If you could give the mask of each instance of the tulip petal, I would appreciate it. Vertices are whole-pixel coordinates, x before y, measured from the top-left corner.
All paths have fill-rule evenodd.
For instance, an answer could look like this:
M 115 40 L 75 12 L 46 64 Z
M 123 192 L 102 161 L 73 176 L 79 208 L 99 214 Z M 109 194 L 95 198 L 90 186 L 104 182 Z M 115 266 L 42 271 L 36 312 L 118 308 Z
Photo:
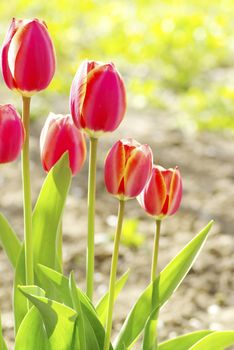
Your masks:
M 82 167 L 86 157 L 86 146 L 84 136 L 80 131 L 74 124 L 71 115 L 56 115 L 51 113 L 47 119 L 41 133 L 40 141 L 41 159 L 43 166 L 46 171 L 49 171 L 61 157 L 67 151 L 69 155 L 70 167 L 73 175 L 76 175 Z
M 10 162 L 14 160 L 19 156 L 24 140 L 24 130 L 23 125 L 21 119 L 19 115 L 13 106 L 9 104 L 5 105 L 0 105 L 0 163 Z
M 106 187 L 108 191 L 109 192 L 115 195 L 119 194 L 119 188 L 123 177 L 125 165 L 125 157 L 124 146 L 122 142 L 118 140 L 118 142 L 114 144 L 107 156 L 105 163 L 105 181 Z
M 172 178 L 170 186 L 170 193 L 169 198 L 170 196 L 169 203 L 169 209 L 168 214 L 171 215 L 175 213 L 178 209 L 180 205 L 182 197 L 182 183 L 180 174 L 178 168 L 176 167 L 173 172 Z
M 53 45 L 46 28 L 44 24 L 38 20 L 34 19 L 34 20 L 24 22 L 17 30 L 10 43 L 8 54 L 9 67 L 12 75 L 17 85 L 18 90 L 22 92 L 35 92 L 46 88 L 49 84 L 55 72 L 55 55 Z
M 139 202 L 140 204 L 144 209 L 147 213 L 155 217 L 160 216 L 162 213 L 162 209 L 166 199 L 167 195 L 166 187 L 164 179 L 161 173 L 158 168 L 154 166 L 152 170 L 152 173 L 150 178 L 146 186 L 142 192 L 141 194 L 141 198 L 139 198 Z
M 73 80 L 70 92 L 70 108 L 71 112 L 75 125 L 79 128 L 84 128 L 86 127 L 85 122 L 83 119 L 82 113 L 82 109 L 85 96 L 86 92 L 87 82 L 87 76 L 89 69 L 89 61 L 86 60 L 82 62 L 82 63 L 77 71 L 77 72 Z
M 122 120 L 126 109 L 126 98 L 124 85 L 122 80 L 112 64 L 106 64 L 96 67 L 95 69 L 91 70 L 87 77 L 87 82 L 86 93 L 82 113 L 86 124 L 86 128 L 95 131 L 112 131 L 116 129 Z
M 125 168 L 124 182 L 125 188 L 125 195 L 129 197 L 134 197 L 138 196 L 143 189 L 147 182 L 149 178 L 152 168 L 152 153 L 148 145 L 143 145 L 133 150 L 130 156 L 127 161 Z
M 22 21 L 16 21 L 16 20 L 14 17 L 7 33 L 2 46 L 1 56 L 1 60 L 2 72 L 4 80 L 7 86 L 11 89 L 17 88 L 16 87 L 16 85 L 8 64 L 8 54 L 9 48 L 12 38 L 14 35 L 21 22 Z

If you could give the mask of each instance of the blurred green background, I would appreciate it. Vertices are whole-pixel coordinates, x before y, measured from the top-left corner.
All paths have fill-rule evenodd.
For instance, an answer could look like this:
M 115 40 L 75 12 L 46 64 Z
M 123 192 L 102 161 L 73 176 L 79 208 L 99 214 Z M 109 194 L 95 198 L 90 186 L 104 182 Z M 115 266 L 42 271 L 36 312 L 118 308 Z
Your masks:
M 234 23 L 233 19 L 234 9 L 234 0 L 217 1 L 191 0 L 166 0 L 162 1 L 148 0 L 92 0 L 42 0 L 35 2 L 28 0 L 0 1 L 0 38 L 2 42 L 12 16 L 19 18 L 37 17 L 45 20 L 55 44 L 57 55 L 57 69 L 55 77 L 47 92 L 43 92 L 42 97 L 47 96 L 46 102 L 41 98 L 38 103 L 42 114 L 48 110 L 47 104 L 54 103 L 59 96 L 64 105 L 61 109 L 68 110 L 68 97 L 71 81 L 80 62 L 86 58 L 114 62 L 124 77 L 128 88 L 128 106 L 142 111 L 152 110 L 173 113 L 178 124 L 184 127 L 203 129 L 224 130 L 234 130 Z M 2 82 L 0 92 L 6 89 Z

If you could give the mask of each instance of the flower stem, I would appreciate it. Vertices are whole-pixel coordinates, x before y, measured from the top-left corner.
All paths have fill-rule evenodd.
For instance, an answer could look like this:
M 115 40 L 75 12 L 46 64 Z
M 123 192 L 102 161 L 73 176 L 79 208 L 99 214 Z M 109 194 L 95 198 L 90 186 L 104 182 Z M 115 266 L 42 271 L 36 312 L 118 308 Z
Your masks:
M 161 226 L 161 220 L 156 220 L 156 228 L 154 242 L 153 254 L 152 258 L 151 277 L 152 284 L 155 280 L 157 276 L 158 254 L 159 256 L 159 245 Z M 159 310 L 155 310 L 151 318 L 151 322 L 153 326 L 152 329 L 153 334 L 149 335 L 152 340 L 151 345 L 152 345 L 151 350 L 157 350 L 158 348 L 158 336 L 157 323 L 159 312 Z M 154 309 L 155 301 L 156 303 L 156 298 L 158 298 L 158 292 L 155 285 L 153 286 L 152 295 L 152 309 Z
M 156 229 L 154 241 L 154 246 L 152 259 L 151 274 L 151 281 L 152 283 L 155 279 L 157 275 L 158 256 L 159 246 L 160 233 L 161 227 L 161 220 L 156 220 Z
M 87 252 L 86 273 L 87 295 L 92 302 L 93 297 L 93 293 L 94 269 L 94 243 L 95 221 L 95 207 L 96 185 L 96 167 L 97 149 L 98 139 L 96 138 L 90 137 L 90 145 L 89 168 L 88 191 L 88 243 Z
M 102 350 L 109 350 L 111 333 L 112 325 L 113 310 L 114 306 L 115 288 L 116 277 L 118 261 L 119 248 L 120 240 L 122 229 L 123 220 L 125 204 L 125 201 L 121 200 L 119 202 L 118 220 L 114 241 L 114 248 L 112 258 L 112 260 L 110 278 L 109 292 L 108 305 L 108 312 L 106 326 L 106 334 L 105 338 L 104 349 Z
M 33 261 L 33 252 L 32 229 L 32 212 L 31 195 L 30 172 L 29 142 L 30 130 L 30 97 L 23 97 L 23 107 L 22 118 L 25 131 L 25 140 L 22 152 L 22 170 L 23 192 L 24 216 L 24 226 L 25 248 L 25 258 L 26 280 L 26 284 L 31 286 L 34 282 Z

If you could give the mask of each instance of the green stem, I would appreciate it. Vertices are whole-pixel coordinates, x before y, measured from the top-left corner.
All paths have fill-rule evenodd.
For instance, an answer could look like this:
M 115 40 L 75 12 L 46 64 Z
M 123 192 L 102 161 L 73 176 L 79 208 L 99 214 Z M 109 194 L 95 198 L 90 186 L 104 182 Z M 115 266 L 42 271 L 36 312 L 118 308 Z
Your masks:
M 159 246 L 160 233 L 161 227 L 161 220 L 156 220 L 156 229 L 154 241 L 154 246 L 152 259 L 151 274 L 151 281 L 152 283 L 155 279 L 157 275 L 158 256 Z
M 156 220 L 156 228 L 154 242 L 153 254 L 152 258 L 151 277 L 151 283 L 152 281 L 153 283 L 157 276 L 158 257 L 159 253 L 159 245 L 161 226 L 161 220 Z M 155 310 L 155 311 L 152 316 L 151 323 L 152 321 L 152 325 L 154 325 L 152 330 L 154 334 L 151 334 L 150 337 L 152 340 L 152 350 L 157 350 L 158 348 L 158 336 L 157 323 L 159 312 L 159 310 Z M 158 292 L 155 286 L 154 285 L 152 292 L 152 308 L 154 308 L 155 302 L 158 297 Z
M 112 258 L 112 260 L 110 278 L 109 292 L 108 305 L 108 311 L 106 327 L 106 333 L 105 338 L 104 349 L 102 350 L 109 350 L 111 334 L 112 326 L 112 321 L 114 304 L 115 290 L 115 286 L 117 269 L 118 261 L 119 247 L 121 234 L 122 230 L 123 219 L 124 213 L 125 203 L 122 199 L 121 201 L 120 199 L 119 204 L 118 219 L 116 231 L 114 241 L 114 248 Z
M 24 226 L 25 248 L 25 258 L 26 280 L 26 284 L 31 286 L 34 282 L 33 261 L 33 252 L 32 229 L 32 212 L 31 195 L 30 172 L 29 142 L 30 130 L 30 97 L 23 97 L 23 109 L 22 118 L 25 131 L 25 140 L 22 152 L 22 169 L 23 191 L 24 217 Z
M 96 185 L 96 167 L 97 149 L 98 139 L 90 137 L 90 145 L 89 168 L 88 191 L 88 237 L 87 252 L 86 273 L 87 295 L 92 302 L 93 297 L 94 269 L 94 243 L 95 221 L 95 207 Z

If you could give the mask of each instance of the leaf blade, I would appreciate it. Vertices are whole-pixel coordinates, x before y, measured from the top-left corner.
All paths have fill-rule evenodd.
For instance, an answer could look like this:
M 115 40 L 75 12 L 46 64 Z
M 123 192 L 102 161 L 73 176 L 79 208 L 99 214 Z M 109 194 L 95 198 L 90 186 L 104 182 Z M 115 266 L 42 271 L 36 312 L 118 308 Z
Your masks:
M 159 350 L 173 350 L 178 348 L 181 350 L 187 350 L 193 345 L 206 336 L 213 332 L 214 331 L 206 330 L 201 330 L 203 331 L 198 331 L 190 333 L 171 339 L 159 344 L 158 349 Z
M 11 264 L 13 268 L 16 268 L 17 260 L 20 253 L 21 247 L 21 242 L 12 228 L 5 217 L 0 212 L 0 239 L 1 245 L 6 253 Z
M 75 323 L 77 315 L 76 311 L 68 307 L 53 300 L 32 293 L 32 291 L 28 292 L 28 287 L 22 286 L 17 287 L 39 311 L 44 323 L 47 335 L 50 345 L 50 350 L 56 350 L 60 348 L 66 350 L 70 350 L 72 342 Z
M 195 345 L 194 345 L 189 348 L 189 350 L 205 350 L 209 349 L 216 350 L 223 350 L 230 346 L 234 344 L 234 331 L 216 331 L 199 340 Z
M 131 346 L 144 329 L 146 322 L 152 310 L 152 291 L 154 287 L 157 292 L 158 300 L 154 307 L 161 307 L 175 291 L 178 287 L 188 272 L 200 251 L 206 240 L 209 232 L 213 223 L 212 220 L 208 225 L 195 236 L 176 256 L 163 270 L 153 284 L 151 283 L 143 292 L 133 307 L 126 320 L 115 342 L 115 350 L 123 350 L 124 346 L 127 347 Z

